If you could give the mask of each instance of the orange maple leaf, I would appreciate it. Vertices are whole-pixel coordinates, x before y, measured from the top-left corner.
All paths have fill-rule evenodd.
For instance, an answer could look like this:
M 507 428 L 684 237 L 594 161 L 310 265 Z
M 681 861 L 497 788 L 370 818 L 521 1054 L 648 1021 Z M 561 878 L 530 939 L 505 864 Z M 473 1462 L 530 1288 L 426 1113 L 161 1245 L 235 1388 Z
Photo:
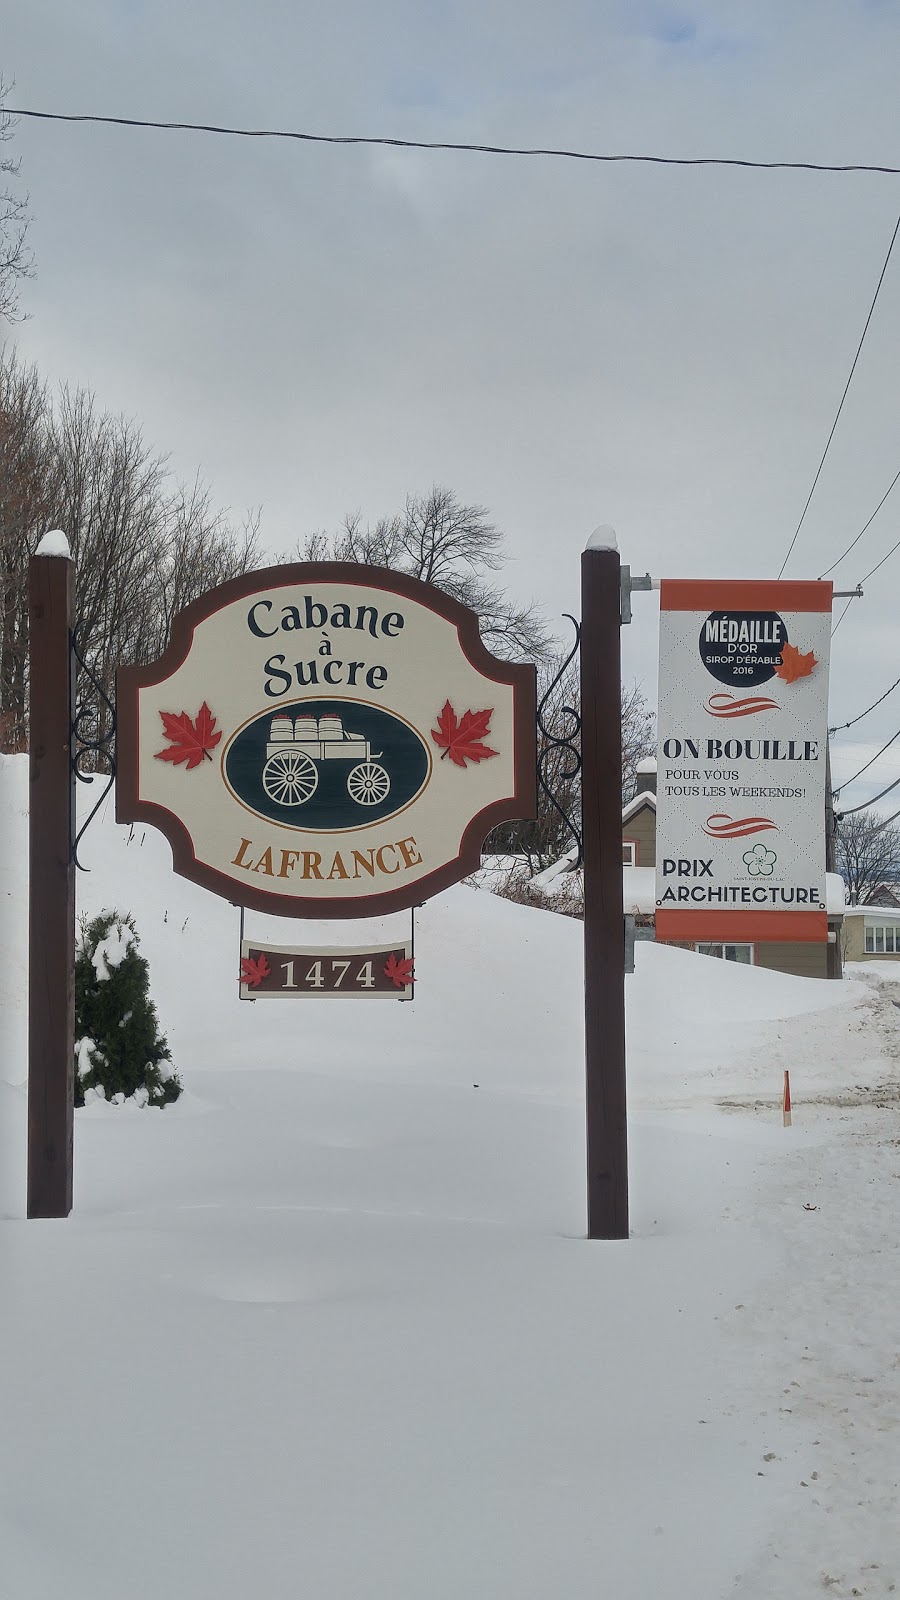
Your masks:
M 817 663 L 817 659 L 812 651 L 805 654 L 800 652 L 796 646 L 786 642 L 781 651 L 782 658 L 781 662 L 775 669 L 775 674 L 785 682 L 790 683 L 798 679 L 811 674 Z
M 490 721 L 493 713 L 492 709 L 477 711 L 467 710 L 459 719 L 447 699 L 438 717 L 438 726 L 430 732 L 435 743 L 442 748 L 442 760 L 448 756 L 455 765 L 465 767 L 467 760 L 476 763 L 491 757 L 499 753 L 484 744 L 483 739 L 490 731 Z
M 270 970 L 265 954 L 261 952 L 257 961 L 252 957 L 241 957 L 241 970 L 239 978 L 239 982 L 249 988 L 258 988 L 263 980 L 270 975 Z
M 403 957 L 398 961 L 395 953 L 391 952 L 388 958 L 384 970 L 384 975 L 392 980 L 395 986 L 399 988 L 404 988 L 412 984 L 414 975 L 412 958 Z
M 204 758 L 212 760 L 210 752 L 220 741 L 222 736 L 221 730 L 215 732 L 216 720 L 204 700 L 194 723 L 185 711 L 178 715 L 160 711 L 166 737 L 171 741 L 171 746 L 155 754 L 155 758 L 177 764 L 185 762 L 187 771 L 197 767 Z

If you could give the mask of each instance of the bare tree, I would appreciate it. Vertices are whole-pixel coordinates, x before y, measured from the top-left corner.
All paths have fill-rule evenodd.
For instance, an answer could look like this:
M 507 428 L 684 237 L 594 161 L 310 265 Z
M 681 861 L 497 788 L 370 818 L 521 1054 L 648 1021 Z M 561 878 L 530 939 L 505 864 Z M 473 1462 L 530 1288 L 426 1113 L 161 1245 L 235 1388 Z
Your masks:
M 50 525 L 48 506 L 46 391 L 34 369 L 22 367 L 14 355 L 0 350 L 0 750 L 21 750 L 25 745 L 28 674 L 28 620 L 25 581 L 28 558 L 42 532 Z
M 837 826 L 836 843 L 836 865 L 846 884 L 849 904 L 896 905 L 896 886 L 900 877 L 900 829 L 867 810 L 839 818 Z
M 640 762 L 656 753 L 656 719 L 636 682 L 629 687 L 623 684 L 621 698 L 622 755 L 622 797 L 623 805 L 633 798 L 637 790 L 637 769 Z
M 0 735 L 6 748 L 23 748 L 27 702 L 27 564 L 42 532 L 56 525 L 68 534 L 76 567 L 76 612 L 79 650 L 88 670 L 79 680 L 80 732 L 99 740 L 108 729 L 117 665 L 152 659 L 164 649 L 173 613 L 208 588 L 255 565 L 258 552 L 258 515 L 248 516 L 241 531 L 233 529 L 225 514 L 213 509 L 209 492 L 198 478 L 191 487 L 172 483 L 165 458 L 151 451 L 133 421 L 101 412 L 89 392 L 64 388 L 54 403 L 32 369 L 20 367 L 14 355 L 0 351 Z
M 198 476 L 191 485 L 179 484 L 160 501 L 160 537 L 146 592 L 147 603 L 131 647 L 133 660 L 151 660 L 164 650 L 174 615 L 202 593 L 259 564 L 259 511 L 248 512 L 239 531 L 232 527 L 225 513 L 213 507 L 210 490 Z
M 298 557 L 311 561 L 333 560 L 370 564 L 402 572 L 440 588 L 479 614 L 481 635 L 496 654 L 511 659 L 545 659 L 549 649 L 548 632 L 535 603 L 520 607 L 510 600 L 504 588 L 485 576 L 501 569 L 506 561 L 504 538 L 481 505 L 463 505 L 453 491 L 435 484 L 427 494 L 408 496 L 402 513 L 365 525 L 359 512 L 347 517 L 337 535 L 313 534 L 296 549 Z
M 18 290 L 20 281 L 33 275 L 33 262 L 26 240 L 29 220 L 27 195 L 18 194 L 13 185 L 19 174 L 20 163 L 0 153 L 0 318 L 11 322 L 19 319 Z M 13 137 L 15 121 L 4 108 L 10 87 L 0 76 L 0 147 Z

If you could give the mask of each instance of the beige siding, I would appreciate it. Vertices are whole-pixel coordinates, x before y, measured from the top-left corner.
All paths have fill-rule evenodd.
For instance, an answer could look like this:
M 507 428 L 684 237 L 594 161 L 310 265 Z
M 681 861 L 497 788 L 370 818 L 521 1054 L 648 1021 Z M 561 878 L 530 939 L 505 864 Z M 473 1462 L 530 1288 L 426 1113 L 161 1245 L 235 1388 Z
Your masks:
M 843 928 L 842 946 L 844 961 L 857 961 L 865 959 L 864 918 L 860 916 L 852 916 L 845 912 Z
M 623 838 L 637 841 L 636 866 L 656 866 L 656 816 L 654 808 L 650 805 L 643 805 L 623 825 Z
M 865 920 L 863 915 L 853 915 L 845 911 L 842 944 L 844 961 L 864 961 L 868 960 L 891 961 L 900 961 L 900 952 L 865 952 Z M 868 907 L 867 911 L 872 920 L 877 920 L 877 907 Z M 895 932 L 900 930 L 900 922 L 895 922 Z
M 762 943 L 757 945 L 755 951 L 756 965 L 770 969 L 804 977 L 824 978 L 828 977 L 827 966 L 827 945 L 823 943 L 799 943 Z

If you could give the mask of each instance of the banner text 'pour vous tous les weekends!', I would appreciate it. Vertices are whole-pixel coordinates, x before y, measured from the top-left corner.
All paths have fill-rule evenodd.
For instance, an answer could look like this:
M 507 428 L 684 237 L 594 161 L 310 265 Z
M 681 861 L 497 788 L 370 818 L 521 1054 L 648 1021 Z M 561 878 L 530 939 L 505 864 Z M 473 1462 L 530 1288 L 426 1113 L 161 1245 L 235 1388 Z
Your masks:
M 833 586 L 827 582 L 663 580 L 660 587 L 656 920 L 657 938 L 704 942 L 823 942 L 827 940 L 824 821 L 829 655 Z

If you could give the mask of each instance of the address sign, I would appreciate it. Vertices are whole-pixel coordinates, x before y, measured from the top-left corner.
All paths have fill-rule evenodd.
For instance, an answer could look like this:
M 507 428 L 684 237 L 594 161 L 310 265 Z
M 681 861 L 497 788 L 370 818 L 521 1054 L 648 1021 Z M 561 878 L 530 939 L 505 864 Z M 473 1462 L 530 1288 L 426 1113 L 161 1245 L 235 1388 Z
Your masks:
M 243 575 L 203 595 L 174 617 L 168 648 L 158 662 L 118 671 L 118 821 L 148 821 L 169 839 L 176 871 L 237 904 L 289 916 L 352 917 L 376 915 L 417 904 L 478 867 L 484 835 L 503 820 L 534 817 L 536 806 L 534 668 L 494 658 L 480 639 L 477 615 L 430 585 L 382 569 L 335 563 L 286 565 Z
M 244 940 L 241 947 L 240 999 L 313 997 L 412 999 L 414 984 L 414 961 L 411 941 L 360 949 L 347 947 L 311 948 L 277 946 Z

